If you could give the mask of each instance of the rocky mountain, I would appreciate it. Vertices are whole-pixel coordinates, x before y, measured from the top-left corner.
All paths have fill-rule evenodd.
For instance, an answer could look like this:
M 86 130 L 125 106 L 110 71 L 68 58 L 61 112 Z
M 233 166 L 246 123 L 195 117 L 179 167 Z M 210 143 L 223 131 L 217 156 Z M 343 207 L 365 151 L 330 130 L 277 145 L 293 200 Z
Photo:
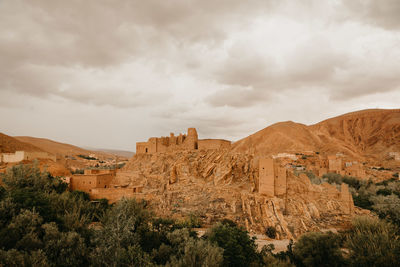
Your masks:
M 381 158 L 390 151 L 400 151 L 400 109 L 386 110 L 375 109 L 373 110 L 366 110 L 350 113 L 323 121 L 314 125 L 308 126 L 293 122 L 285 122 L 272 125 L 234 143 L 233 150 L 237 152 L 264 155 L 269 155 L 281 152 L 314 151 L 326 153 L 334 153 L 341 152 L 352 156 L 361 158 L 366 157 Z

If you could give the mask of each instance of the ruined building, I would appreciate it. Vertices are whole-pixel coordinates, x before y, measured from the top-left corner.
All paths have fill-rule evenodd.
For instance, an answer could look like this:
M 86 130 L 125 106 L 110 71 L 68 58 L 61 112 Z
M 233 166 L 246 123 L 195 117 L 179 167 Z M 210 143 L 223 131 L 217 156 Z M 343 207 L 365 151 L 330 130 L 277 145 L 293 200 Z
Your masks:
M 293 173 L 291 173 L 277 161 L 271 158 L 264 158 L 259 160 L 258 193 L 271 198 L 275 197 L 283 199 L 289 197 L 287 196 L 294 193 L 289 191 L 291 182 L 294 178 Z M 306 186 L 302 197 L 312 199 L 314 198 L 319 199 L 323 196 L 327 197 L 340 203 L 340 209 L 345 214 L 352 214 L 354 210 L 353 200 L 347 184 L 343 183 L 340 188 L 340 191 L 334 186 L 327 183 L 322 184 L 323 191 L 317 186 L 312 185 L 306 174 L 300 174 L 299 178 L 303 181 Z M 286 210 L 286 202 L 284 202 L 284 207 Z
M 188 134 L 180 134 L 179 136 L 175 136 L 172 132 L 169 137 L 159 137 L 161 138 L 153 137 L 149 138 L 147 142 L 136 142 L 136 153 L 139 154 L 151 153 L 164 152 L 169 152 L 181 150 L 196 150 L 219 149 L 230 149 L 231 145 L 231 142 L 226 140 L 220 139 L 198 139 L 198 135 L 195 128 L 188 128 Z
M 275 163 L 274 159 L 270 158 L 266 158 L 264 159 L 260 159 L 259 164 L 259 193 L 271 197 L 284 195 L 286 193 L 287 185 L 287 170 L 285 167 L 281 167 L 280 165 Z
M 17 151 L 14 153 L 0 153 L 0 163 L 4 162 L 5 163 L 11 163 L 20 162 L 26 160 L 45 159 L 49 159 L 55 162 L 56 160 L 56 156 L 48 153 L 46 152 L 35 152 L 21 151 Z
M 83 191 L 89 193 L 90 199 L 99 199 L 106 198 L 112 203 L 117 201 L 124 197 L 127 198 L 134 198 L 132 197 L 141 198 L 137 193 L 142 193 L 142 186 L 135 186 L 128 188 L 119 187 L 112 184 L 116 174 L 116 170 L 114 170 L 86 169 L 83 174 L 73 175 L 69 180 L 69 186 L 71 190 L 76 190 Z

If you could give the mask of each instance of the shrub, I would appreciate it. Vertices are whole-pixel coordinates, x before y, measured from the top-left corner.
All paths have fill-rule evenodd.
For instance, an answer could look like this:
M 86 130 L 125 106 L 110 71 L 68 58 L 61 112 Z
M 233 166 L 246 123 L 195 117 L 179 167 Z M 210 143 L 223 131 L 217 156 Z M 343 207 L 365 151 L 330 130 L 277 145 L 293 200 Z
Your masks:
M 399 256 L 400 246 L 398 236 L 396 236 L 396 229 L 390 224 L 375 218 L 365 217 L 359 217 L 352 221 L 352 227 L 347 234 L 345 245 L 349 249 L 350 257 L 349 257 L 351 266 L 378 266 L 382 267 L 389 266 L 400 266 L 400 260 Z
M 268 226 L 266 229 L 266 230 L 265 234 L 270 238 L 274 239 L 276 238 L 276 234 L 277 232 L 275 227 L 273 226 Z
M 376 193 L 378 195 L 380 195 L 387 196 L 392 194 L 392 191 L 390 189 L 384 188 L 383 189 L 379 189 Z
M 356 188 L 354 189 L 359 190 L 363 184 L 363 182 L 358 179 L 354 177 L 349 176 L 345 176 L 342 178 L 342 182 L 347 184 L 351 187 Z
M 342 254 L 340 248 L 340 237 L 332 232 L 326 233 L 313 232 L 302 235 L 298 241 L 294 245 L 293 251 L 295 260 L 297 266 L 345 266 L 345 261 Z
M 223 254 L 224 258 L 222 266 L 248 266 L 253 263 L 257 263 L 260 259 L 257 250 L 257 246 L 255 243 L 255 238 L 250 238 L 247 232 L 243 228 L 234 226 L 230 226 L 226 224 L 217 223 L 216 225 L 207 232 L 205 237 L 212 242 L 216 244 L 220 247 L 224 249 Z
M 333 183 L 340 184 L 342 183 L 342 178 L 340 174 L 332 173 L 328 173 L 323 175 L 323 178 L 327 180 L 328 183 L 333 184 Z

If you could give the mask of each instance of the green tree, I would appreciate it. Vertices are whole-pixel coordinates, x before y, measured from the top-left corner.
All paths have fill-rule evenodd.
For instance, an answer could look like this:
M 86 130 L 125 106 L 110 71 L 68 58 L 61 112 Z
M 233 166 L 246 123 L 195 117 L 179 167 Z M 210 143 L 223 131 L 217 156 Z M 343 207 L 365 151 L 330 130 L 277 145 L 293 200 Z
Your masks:
M 119 202 L 105 214 L 101 221 L 102 227 L 96 231 L 94 240 L 95 246 L 92 255 L 92 261 L 95 266 L 147 266 L 151 264 L 150 256 L 142 250 L 141 243 L 145 241 L 142 238 L 149 229 L 150 213 L 144 209 L 144 202 L 140 203 L 133 199 L 123 199 Z
M 172 250 L 175 252 L 171 255 L 171 259 L 166 266 L 180 266 L 184 267 L 188 266 L 195 267 L 215 267 L 220 266 L 223 261 L 223 249 L 214 244 L 207 240 L 201 239 L 196 238 L 191 236 L 189 229 L 179 229 L 167 235 L 171 244 Z
M 314 266 L 344 266 L 345 262 L 340 249 L 340 240 L 339 236 L 331 232 L 326 233 L 313 232 L 302 235 L 300 238 L 294 245 L 293 251 L 295 260 L 297 266 L 305 266 L 309 267 Z
M 247 266 L 250 264 L 256 264 L 260 261 L 260 257 L 257 251 L 257 246 L 255 243 L 255 238 L 250 238 L 247 232 L 242 228 L 236 226 L 232 226 L 225 224 L 218 223 L 206 233 L 206 238 L 212 242 L 216 243 L 220 247 L 224 249 L 224 254 L 223 252 L 224 260 L 222 266 Z

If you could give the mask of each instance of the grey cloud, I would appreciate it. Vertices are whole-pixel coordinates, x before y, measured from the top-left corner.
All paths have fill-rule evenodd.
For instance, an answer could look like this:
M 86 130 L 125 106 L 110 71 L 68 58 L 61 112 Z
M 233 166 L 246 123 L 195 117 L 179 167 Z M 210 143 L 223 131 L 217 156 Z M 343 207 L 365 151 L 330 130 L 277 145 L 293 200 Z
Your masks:
M 92 84 L 70 83 L 79 78 L 73 69 L 82 68 L 82 72 L 90 72 L 97 69 L 104 69 L 139 60 L 146 62 L 158 62 L 153 64 L 155 69 L 164 62 L 172 66 L 179 64 L 179 59 L 170 51 L 177 51 L 193 44 L 201 44 L 214 46 L 225 38 L 232 28 L 240 27 L 268 6 L 269 1 L 252 0 L 245 2 L 237 0 L 209 1 L 158 1 L 154 0 L 140 1 L 121 0 L 117 1 L 103 0 L 71 1 L 45 0 L 32 1 L 24 0 L 6 0 L 0 2 L 0 53 L 2 57 L 0 64 L 0 90 L 11 90 L 40 97 L 45 97 L 54 95 L 72 100 L 83 101 L 97 105 L 101 105 L 108 102 L 116 106 L 131 106 L 139 103 L 151 105 L 151 101 L 136 101 L 138 92 L 156 90 L 152 88 L 134 86 L 132 96 L 123 97 L 124 91 L 118 88 L 118 83 L 108 89 L 94 80 Z M 154 96 L 148 93 L 146 100 L 165 99 L 163 93 L 154 93 Z M 59 88 L 66 82 L 76 87 L 67 92 L 60 92 Z M 116 91 L 117 97 L 111 98 L 107 91 Z
M 263 90 L 257 90 L 251 87 L 232 86 L 232 87 L 227 88 L 220 90 L 209 96 L 205 98 L 206 102 L 215 107 L 229 106 L 239 108 L 252 106 L 252 105 L 268 101 L 271 97 L 266 90 L 262 91 Z
M 400 1 L 396 0 L 385 0 L 381 1 L 373 0 L 343 0 L 343 3 L 350 11 L 348 19 L 352 20 L 355 18 L 370 24 L 390 30 L 400 30 Z
M 326 39 L 317 36 L 296 47 L 292 53 L 286 55 L 283 63 L 279 64 L 270 59 L 255 52 L 244 50 L 240 53 L 235 52 L 234 56 L 230 56 L 221 64 L 219 69 L 214 73 L 217 80 L 229 87 L 221 89 L 205 98 L 206 102 L 212 106 L 217 107 L 225 105 L 235 107 L 250 107 L 257 104 L 268 103 L 274 100 L 274 94 L 282 94 L 291 90 L 309 90 L 317 87 L 333 100 L 347 100 L 372 94 L 389 92 L 400 88 L 400 73 L 399 54 L 393 51 L 390 58 L 380 58 L 382 52 L 373 56 L 357 57 L 343 51 L 336 50 Z
M 329 82 L 333 80 L 337 69 L 345 68 L 348 64 L 348 56 L 337 52 L 331 47 L 327 41 L 320 38 L 310 40 L 305 44 L 297 47 L 292 54 L 287 55 L 284 64 L 279 64 L 273 60 L 255 52 L 244 50 L 240 53 L 235 50 L 235 56 L 230 56 L 215 73 L 215 76 L 218 81 L 229 86 L 228 88 L 220 90 L 209 96 L 205 100 L 213 106 L 249 107 L 255 104 L 266 103 L 273 100 L 273 95 L 284 91 L 309 87 L 319 87 L 328 86 Z

